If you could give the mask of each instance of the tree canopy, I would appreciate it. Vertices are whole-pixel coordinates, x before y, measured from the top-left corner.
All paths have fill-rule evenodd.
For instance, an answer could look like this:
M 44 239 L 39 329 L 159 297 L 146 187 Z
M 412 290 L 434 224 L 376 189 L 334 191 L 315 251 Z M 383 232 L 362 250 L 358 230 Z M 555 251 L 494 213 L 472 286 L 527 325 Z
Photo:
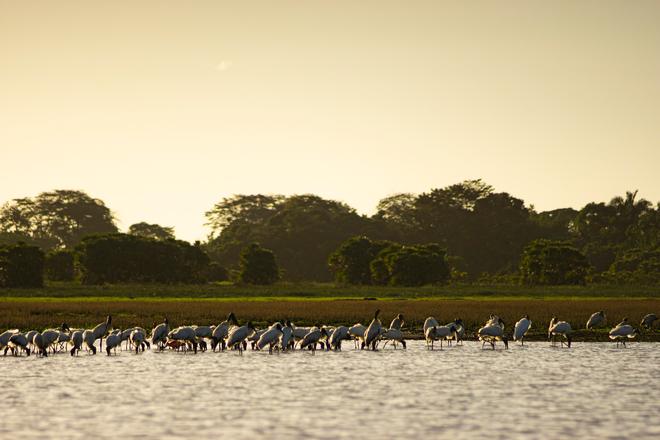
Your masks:
M 281 195 L 241 194 L 223 198 L 205 214 L 211 231 L 207 241 L 195 247 L 215 263 L 205 269 L 208 279 L 222 280 L 235 273 L 240 263 L 241 252 L 252 243 L 259 243 L 274 253 L 284 279 L 288 281 L 330 281 L 365 284 L 392 281 L 391 270 L 421 257 L 421 248 L 435 242 L 452 262 L 453 278 L 466 280 L 519 279 L 529 244 L 541 239 L 566 243 L 585 256 L 590 267 L 588 280 L 641 280 L 660 283 L 654 264 L 633 263 L 643 258 L 654 258 L 660 250 L 660 203 L 656 205 L 638 196 L 638 191 L 629 191 L 606 202 L 590 202 L 580 209 L 564 208 L 538 212 L 524 201 L 506 192 L 499 192 L 478 178 L 417 194 L 399 193 L 385 197 L 378 203 L 375 215 L 361 215 L 345 203 L 309 194 L 287 196 Z M 70 278 L 71 259 L 77 261 L 78 255 L 52 253 L 61 250 L 73 251 L 86 237 L 117 233 L 114 216 L 103 201 L 91 197 L 82 191 L 54 190 L 31 197 L 13 199 L 0 207 L 0 245 L 12 245 L 19 242 L 38 247 L 49 255 L 46 260 L 49 279 Z M 129 226 L 127 236 L 161 242 L 163 250 L 174 238 L 174 228 L 143 222 Z M 402 251 L 400 255 L 374 263 L 385 249 Z
M 157 224 L 151 224 L 144 222 L 140 222 L 130 226 L 128 232 L 129 234 L 157 240 L 175 239 L 174 228 L 170 227 L 164 227 Z
M 248 284 L 264 285 L 273 284 L 281 277 L 274 253 L 270 250 L 262 247 L 256 243 L 252 243 L 244 248 L 240 257 L 240 267 L 239 278 L 240 282 Z
M 15 199 L 6 203 L 0 210 L 0 233 L 4 233 L 7 240 L 11 235 L 19 239 L 27 238 L 29 242 L 39 245 L 43 249 L 72 248 L 80 242 L 84 236 L 92 234 L 117 232 L 112 213 L 101 200 L 93 198 L 81 191 L 69 190 L 57 190 L 50 192 L 44 192 L 32 198 L 25 198 Z

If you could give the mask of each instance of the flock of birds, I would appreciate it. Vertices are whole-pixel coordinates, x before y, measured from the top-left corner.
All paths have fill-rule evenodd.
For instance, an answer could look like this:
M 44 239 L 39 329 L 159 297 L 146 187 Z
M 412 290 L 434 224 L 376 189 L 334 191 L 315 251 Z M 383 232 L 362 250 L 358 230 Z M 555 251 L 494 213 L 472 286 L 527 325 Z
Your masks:
M 404 325 L 404 317 L 400 313 L 392 320 L 389 327 L 383 326 L 379 318 L 379 309 L 367 327 L 359 323 L 350 327 L 344 326 L 331 327 L 318 324 L 311 327 L 297 327 L 288 320 L 283 323 L 277 322 L 267 328 L 259 330 L 250 322 L 240 325 L 234 313 L 230 313 L 226 320 L 215 326 L 182 326 L 171 330 L 167 319 L 153 328 L 150 335 L 142 327 L 132 327 L 124 330 L 113 329 L 111 316 L 91 329 L 72 329 L 65 323 L 58 329 L 49 329 L 42 332 L 30 331 L 23 333 L 18 330 L 8 330 L 0 335 L 0 348 L 6 356 L 9 350 L 14 356 L 33 353 L 42 356 L 67 350 L 72 356 L 77 355 L 83 347 L 91 354 L 97 354 L 96 342 L 99 341 L 99 349 L 110 355 L 125 343 L 127 349 L 134 350 L 136 354 L 154 345 L 160 350 L 170 349 L 180 351 L 207 351 L 209 343 L 212 350 L 235 350 L 242 354 L 249 344 L 253 350 L 283 351 L 299 349 L 314 352 L 317 348 L 328 350 L 341 350 L 343 341 L 353 341 L 355 349 L 376 350 L 380 343 L 384 349 L 390 342 L 395 349 L 399 343 L 405 349 L 406 343 L 402 329 Z M 439 340 L 441 350 L 444 344 L 462 343 L 467 333 L 461 318 L 442 326 L 433 316 L 424 321 L 423 331 L 427 349 L 433 350 Z M 492 315 L 476 333 L 476 338 L 482 342 L 482 349 L 489 343 L 494 351 L 497 342 L 501 342 L 508 349 L 508 338 L 505 334 L 505 323 L 500 317 Z M 555 345 L 558 338 L 561 345 L 571 346 L 573 331 L 570 324 L 553 317 L 548 328 L 548 339 Z M 640 332 L 624 319 L 609 331 L 609 338 L 625 346 L 626 340 L 635 338 Z M 524 346 L 524 339 L 533 324 L 526 315 L 515 324 L 512 337 Z M 604 326 L 607 318 L 602 310 L 591 315 L 585 327 L 589 330 Z M 658 319 L 655 314 L 647 314 L 639 325 L 650 330 Z

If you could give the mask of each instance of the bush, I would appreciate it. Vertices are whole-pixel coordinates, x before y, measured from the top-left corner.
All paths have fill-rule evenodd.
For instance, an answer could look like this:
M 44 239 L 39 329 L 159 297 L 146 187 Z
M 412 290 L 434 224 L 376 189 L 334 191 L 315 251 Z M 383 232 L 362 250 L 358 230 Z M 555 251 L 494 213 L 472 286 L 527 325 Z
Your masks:
M 14 245 L 4 246 L 0 247 L 0 287 L 42 287 L 43 283 L 44 261 L 45 259 L 43 251 L 38 247 L 25 244 L 22 242 Z
M 363 285 L 367 285 L 372 284 L 372 275 L 370 265 L 380 251 L 387 247 L 391 243 L 380 241 L 372 241 L 368 238 L 363 236 L 354 237 L 344 242 L 330 257 L 328 261 L 330 269 L 335 275 L 335 280 L 340 283 Z
M 263 248 L 255 242 L 245 247 L 241 253 L 240 257 L 239 278 L 239 282 L 250 284 L 265 285 L 272 284 L 279 280 L 280 276 L 279 270 L 274 253 L 270 250 Z
M 210 262 L 208 257 L 198 246 L 194 246 L 187 242 L 178 240 L 159 240 L 126 234 L 109 234 L 86 237 L 78 247 L 83 284 L 95 284 L 129 282 L 190 283 L 203 283 L 205 274 Z
M 54 281 L 71 281 L 74 279 L 75 275 L 74 253 L 72 251 L 64 250 L 54 251 L 47 254 L 45 262 L 45 272 L 47 279 Z
M 566 285 L 585 284 L 586 278 L 590 270 L 590 266 L 585 256 L 569 243 L 562 241 L 555 241 L 543 239 L 531 241 L 524 250 L 521 261 L 520 270 L 523 283 L 531 285 Z
M 211 262 L 208 266 L 205 273 L 205 277 L 206 281 L 213 282 L 218 282 L 227 281 L 230 279 L 229 272 L 225 267 L 216 262 Z
M 387 284 L 395 286 L 417 286 L 445 282 L 449 279 L 451 271 L 446 256 L 446 251 L 437 244 L 427 244 L 429 245 L 408 246 L 392 245 L 382 250 L 377 258 L 373 260 L 370 266 L 374 283 L 383 285 Z

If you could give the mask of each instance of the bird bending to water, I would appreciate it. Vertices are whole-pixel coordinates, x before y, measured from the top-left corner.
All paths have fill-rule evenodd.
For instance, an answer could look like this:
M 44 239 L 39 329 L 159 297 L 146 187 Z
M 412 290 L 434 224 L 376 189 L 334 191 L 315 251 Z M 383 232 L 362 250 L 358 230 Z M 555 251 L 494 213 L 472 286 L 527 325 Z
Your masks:
M 562 337 L 567 340 L 566 344 L 569 349 L 571 347 L 572 337 L 571 338 L 572 329 L 569 323 L 565 321 L 558 321 L 554 315 L 549 325 L 548 333 L 548 337 L 549 341 L 552 337 L 552 345 L 554 346 L 556 343 L 556 336 Z M 564 344 L 564 340 L 560 339 L 561 346 L 565 345 Z
M 606 318 L 604 311 L 600 311 L 592 314 L 588 320 L 586 325 L 586 329 L 590 330 L 594 328 L 605 324 Z
M 639 325 L 648 330 L 650 330 L 653 328 L 654 322 L 658 320 L 657 316 L 653 313 L 652 313 L 645 315 L 642 319 Z
M 609 338 L 616 341 L 618 347 L 620 343 L 622 344 L 625 349 L 626 345 L 626 338 L 631 339 L 635 338 L 639 333 L 639 331 L 628 324 L 620 325 L 610 330 L 609 334 Z
M 496 323 L 490 319 L 487 324 L 483 327 L 479 329 L 477 333 L 478 337 L 482 342 L 482 350 L 486 342 L 490 344 L 493 350 L 495 350 L 495 346 L 497 341 L 502 341 L 506 349 L 508 349 L 508 339 L 504 335 L 503 325 L 499 325 L 499 321 Z
M 371 350 L 376 350 L 376 346 L 378 339 L 381 335 L 382 331 L 382 326 L 381 322 L 378 317 L 381 310 L 377 309 L 372 320 L 365 332 L 364 340 L 363 344 L 368 350 L 371 345 Z
M 532 323 L 528 315 L 526 315 L 516 323 L 514 329 L 513 339 L 521 342 L 521 346 L 525 345 L 524 344 L 524 337 L 530 328 Z

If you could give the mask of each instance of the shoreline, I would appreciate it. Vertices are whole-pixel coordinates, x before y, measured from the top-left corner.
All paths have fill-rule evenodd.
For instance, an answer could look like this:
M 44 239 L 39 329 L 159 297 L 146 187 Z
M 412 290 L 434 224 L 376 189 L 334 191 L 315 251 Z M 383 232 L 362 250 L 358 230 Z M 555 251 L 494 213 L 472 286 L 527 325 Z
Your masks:
M 460 317 L 463 321 L 467 332 L 466 340 L 474 340 L 474 332 L 494 313 L 505 321 L 505 334 L 511 335 L 515 322 L 525 315 L 529 315 L 533 325 L 525 339 L 530 341 L 547 340 L 547 328 L 552 315 L 569 322 L 574 330 L 573 335 L 574 341 L 609 342 L 608 330 L 626 316 L 636 329 L 642 317 L 649 313 L 659 313 L 660 299 L 625 299 L 617 298 L 595 299 L 473 299 L 467 300 L 439 299 L 360 300 L 330 298 L 326 300 L 296 298 L 295 300 L 267 299 L 262 300 L 158 298 L 128 299 L 124 298 L 102 299 L 78 298 L 0 298 L 0 332 L 13 327 L 23 331 L 56 327 L 65 322 L 72 327 L 91 328 L 111 314 L 116 328 L 139 326 L 149 330 L 167 316 L 173 328 L 182 325 L 213 325 L 223 321 L 229 312 L 234 312 L 242 324 L 250 319 L 260 329 L 274 322 L 289 319 L 298 326 L 307 326 L 319 323 L 326 325 L 352 325 L 359 322 L 368 326 L 376 309 L 380 309 L 382 326 L 388 327 L 391 319 L 399 313 L 404 315 L 405 325 L 403 329 L 407 339 L 423 339 L 422 328 L 425 318 L 432 316 L 442 323 L 448 323 Z M 604 310 L 608 320 L 604 328 L 588 331 L 584 327 L 589 316 L 597 310 Z M 655 331 L 642 330 L 638 341 L 660 341 L 660 333 L 657 322 Z

